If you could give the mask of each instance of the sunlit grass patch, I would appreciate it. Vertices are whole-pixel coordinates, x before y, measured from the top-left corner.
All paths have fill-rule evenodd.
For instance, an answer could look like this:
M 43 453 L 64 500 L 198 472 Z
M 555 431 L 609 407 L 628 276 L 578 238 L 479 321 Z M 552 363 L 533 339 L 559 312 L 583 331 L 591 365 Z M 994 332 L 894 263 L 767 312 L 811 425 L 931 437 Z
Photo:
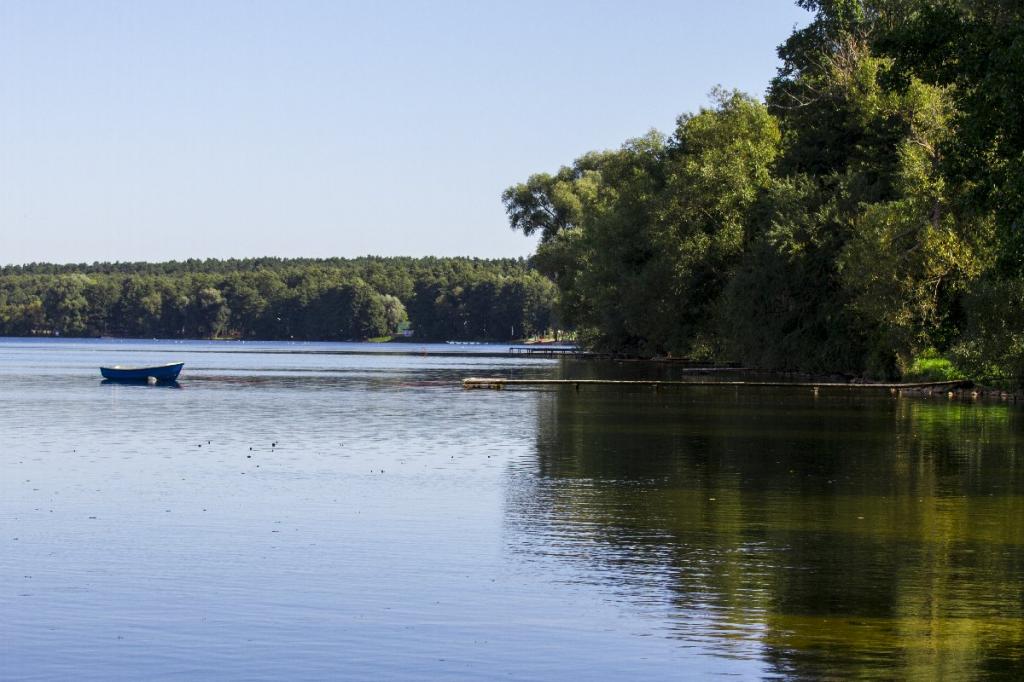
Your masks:
M 905 373 L 905 379 L 932 381 L 953 381 L 967 378 L 966 374 L 950 360 L 944 357 L 937 351 L 930 349 L 917 356 Z

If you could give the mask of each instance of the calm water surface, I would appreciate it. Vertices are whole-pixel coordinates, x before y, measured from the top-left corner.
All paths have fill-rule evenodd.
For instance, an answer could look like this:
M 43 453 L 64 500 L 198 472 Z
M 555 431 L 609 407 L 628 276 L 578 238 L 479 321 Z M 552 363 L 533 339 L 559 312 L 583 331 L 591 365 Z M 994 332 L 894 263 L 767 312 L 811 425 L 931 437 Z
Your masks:
M 463 391 L 457 381 L 465 376 L 566 377 L 635 371 L 630 367 L 488 357 L 476 346 L 464 356 L 437 356 L 444 346 L 414 346 L 418 354 L 346 354 L 351 344 L 257 344 L 2 340 L 0 352 L 0 679 L 678 679 L 728 675 L 743 678 L 1024 678 L 1024 413 L 1017 407 L 871 395 L 812 395 L 800 390 L 547 390 Z M 186 361 L 179 388 L 101 384 L 97 365 L 171 362 Z

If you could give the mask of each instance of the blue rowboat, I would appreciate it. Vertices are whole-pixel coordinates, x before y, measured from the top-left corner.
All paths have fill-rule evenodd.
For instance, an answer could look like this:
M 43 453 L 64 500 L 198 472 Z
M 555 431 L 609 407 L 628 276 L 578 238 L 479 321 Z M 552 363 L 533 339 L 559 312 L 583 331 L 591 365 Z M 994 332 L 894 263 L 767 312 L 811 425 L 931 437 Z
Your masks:
M 112 381 L 135 382 L 141 381 L 172 382 L 176 380 L 184 364 L 183 362 L 179 362 L 150 367 L 123 367 L 118 365 L 100 368 L 101 373 L 104 378 Z

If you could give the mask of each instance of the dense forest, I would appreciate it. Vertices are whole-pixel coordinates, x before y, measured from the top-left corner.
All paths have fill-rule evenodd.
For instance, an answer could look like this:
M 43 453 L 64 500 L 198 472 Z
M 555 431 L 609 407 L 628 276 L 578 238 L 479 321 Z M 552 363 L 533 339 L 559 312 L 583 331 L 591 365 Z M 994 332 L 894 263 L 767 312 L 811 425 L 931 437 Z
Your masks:
M 1018 0 L 800 0 L 797 4 L 813 13 L 809 26 L 795 30 L 778 49 L 782 64 L 763 101 L 732 90 L 714 91 L 711 106 L 681 117 L 670 136 L 652 132 L 611 151 L 588 153 L 553 174 L 542 173 L 508 189 L 503 198 L 513 228 L 542 239 L 532 262 L 559 285 L 563 320 L 593 347 L 611 350 L 735 359 L 761 368 L 844 372 L 875 377 L 899 377 L 927 359 L 950 372 L 968 372 L 977 378 L 1024 379 L 1024 5 Z
M 556 325 L 552 310 L 558 295 L 553 283 L 520 259 L 486 260 L 463 258 L 365 258 L 351 259 L 297 259 L 195 260 L 161 263 L 105 263 L 70 265 L 37 264 L 0 267 L 0 335 L 28 337 L 32 335 L 333 340 L 367 339 L 392 335 L 409 324 L 417 340 L 508 340 L 542 333 Z

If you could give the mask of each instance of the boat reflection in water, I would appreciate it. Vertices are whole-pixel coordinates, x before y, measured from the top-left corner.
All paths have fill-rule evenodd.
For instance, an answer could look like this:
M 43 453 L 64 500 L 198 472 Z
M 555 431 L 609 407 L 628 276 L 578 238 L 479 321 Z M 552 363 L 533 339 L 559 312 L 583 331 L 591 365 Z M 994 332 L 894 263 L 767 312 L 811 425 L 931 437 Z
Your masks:
M 104 385 L 121 386 L 133 388 L 160 388 L 183 389 L 184 387 L 177 380 L 157 382 L 148 382 L 144 380 L 133 380 L 129 381 L 121 380 L 103 379 L 100 383 Z

